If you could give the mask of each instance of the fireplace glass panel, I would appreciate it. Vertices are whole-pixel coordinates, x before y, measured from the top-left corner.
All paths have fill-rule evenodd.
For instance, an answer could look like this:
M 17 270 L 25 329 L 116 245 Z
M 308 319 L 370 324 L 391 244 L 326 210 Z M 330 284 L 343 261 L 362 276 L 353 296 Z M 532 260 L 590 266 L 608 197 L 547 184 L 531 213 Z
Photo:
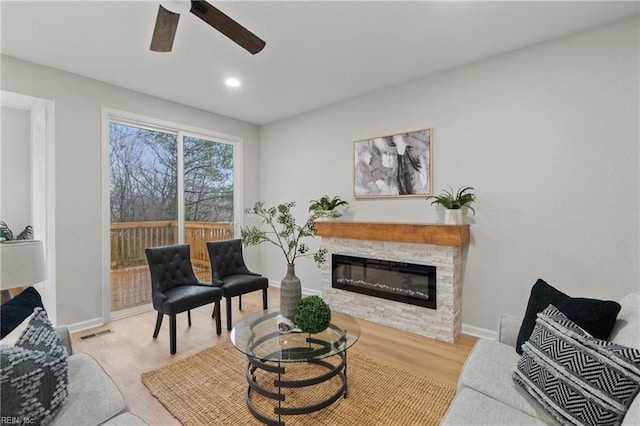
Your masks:
M 344 290 L 430 308 L 436 309 L 436 266 L 422 265 L 400 262 L 350 256 L 336 254 L 332 254 L 332 287 Z

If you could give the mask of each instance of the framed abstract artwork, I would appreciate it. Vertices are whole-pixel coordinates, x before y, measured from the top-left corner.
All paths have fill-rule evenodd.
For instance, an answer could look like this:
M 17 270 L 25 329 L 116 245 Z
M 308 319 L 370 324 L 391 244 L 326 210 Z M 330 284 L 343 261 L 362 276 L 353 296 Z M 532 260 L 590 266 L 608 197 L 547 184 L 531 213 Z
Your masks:
M 401 197 L 408 197 L 427 196 L 432 194 L 432 129 L 425 129 L 410 132 L 378 137 L 354 142 L 354 198 Z

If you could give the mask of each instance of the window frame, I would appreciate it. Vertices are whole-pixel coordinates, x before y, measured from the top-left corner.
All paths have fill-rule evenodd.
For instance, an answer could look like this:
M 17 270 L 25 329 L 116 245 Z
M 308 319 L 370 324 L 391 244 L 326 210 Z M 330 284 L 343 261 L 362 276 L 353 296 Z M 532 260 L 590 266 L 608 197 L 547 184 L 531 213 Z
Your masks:
M 101 143 L 101 193 L 102 202 L 101 215 L 102 237 L 101 246 L 102 316 L 105 323 L 114 318 L 126 316 L 151 309 L 151 304 L 120 310 L 114 316 L 111 311 L 110 230 L 110 163 L 109 152 L 110 136 L 109 127 L 110 123 L 115 123 L 142 128 L 149 130 L 175 134 L 177 138 L 177 151 L 178 159 L 177 170 L 178 176 L 184 176 L 184 137 L 192 137 L 219 143 L 229 144 L 233 147 L 234 217 L 233 215 L 234 236 L 243 224 L 244 218 L 243 209 L 244 203 L 243 196 L 244 192 L 243 175 L 243 138 L 219 132 L 106 107 L 101 107 L 102 128 Z M 185 239 L 184 188 L 184 179 L 178 178 L 178 241 L 182 243 Z

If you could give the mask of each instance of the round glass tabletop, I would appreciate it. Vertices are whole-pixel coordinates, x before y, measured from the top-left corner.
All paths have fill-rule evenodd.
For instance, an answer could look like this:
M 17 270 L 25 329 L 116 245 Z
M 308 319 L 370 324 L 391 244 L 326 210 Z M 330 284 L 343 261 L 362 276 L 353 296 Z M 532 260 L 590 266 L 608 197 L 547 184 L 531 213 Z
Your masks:
M 333 312 L 330 326 L 325 330 L 319 333 L 313 334 L 299 332 L 281 333 L 277 326 L 277 317 L 281 312 L 277 309 L 270 309 L 252 315 L 238 322 L 231 331 L 230 337 L 233 344 L 237 349 L 249 356 L 264 361 L 299 362 L 324 358 L 344 352 L 358 340 L 360 333 L 360 328 L 356 320 L 346 314 Z

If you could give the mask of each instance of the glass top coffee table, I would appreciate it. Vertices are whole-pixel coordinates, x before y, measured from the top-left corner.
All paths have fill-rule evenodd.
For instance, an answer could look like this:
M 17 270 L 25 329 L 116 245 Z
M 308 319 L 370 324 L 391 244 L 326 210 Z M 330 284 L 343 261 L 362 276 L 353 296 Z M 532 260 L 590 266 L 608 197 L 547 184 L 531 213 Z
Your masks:
M 322 332 L 314 334 L 297 332 L 281 333 L 277 326 L 277 317 L 281 312 L 276 309 L 270 309 L 250 316 L 239 322 L 231 332 L 231 340 L 234 346 L 246 355 L 248 360 L 246 371 L 247 384 L 246 399 L 247 406 L 254 417 L 269 425 L 283 425 L 282 416 L 306 414 L 320 410 L 332 404 L 341 397 L 347 398 L 347 350 L 359 339 L 360 329 L 355 319 L 345 314 L 333 312 L 330 326 Z M 270 410 L 266 410 L 264 401 L 270 401 Z M 311 395 L 318 395 L 312 400 L 307 399 Z M 296 404 L 296 398 L 300 403 Z

